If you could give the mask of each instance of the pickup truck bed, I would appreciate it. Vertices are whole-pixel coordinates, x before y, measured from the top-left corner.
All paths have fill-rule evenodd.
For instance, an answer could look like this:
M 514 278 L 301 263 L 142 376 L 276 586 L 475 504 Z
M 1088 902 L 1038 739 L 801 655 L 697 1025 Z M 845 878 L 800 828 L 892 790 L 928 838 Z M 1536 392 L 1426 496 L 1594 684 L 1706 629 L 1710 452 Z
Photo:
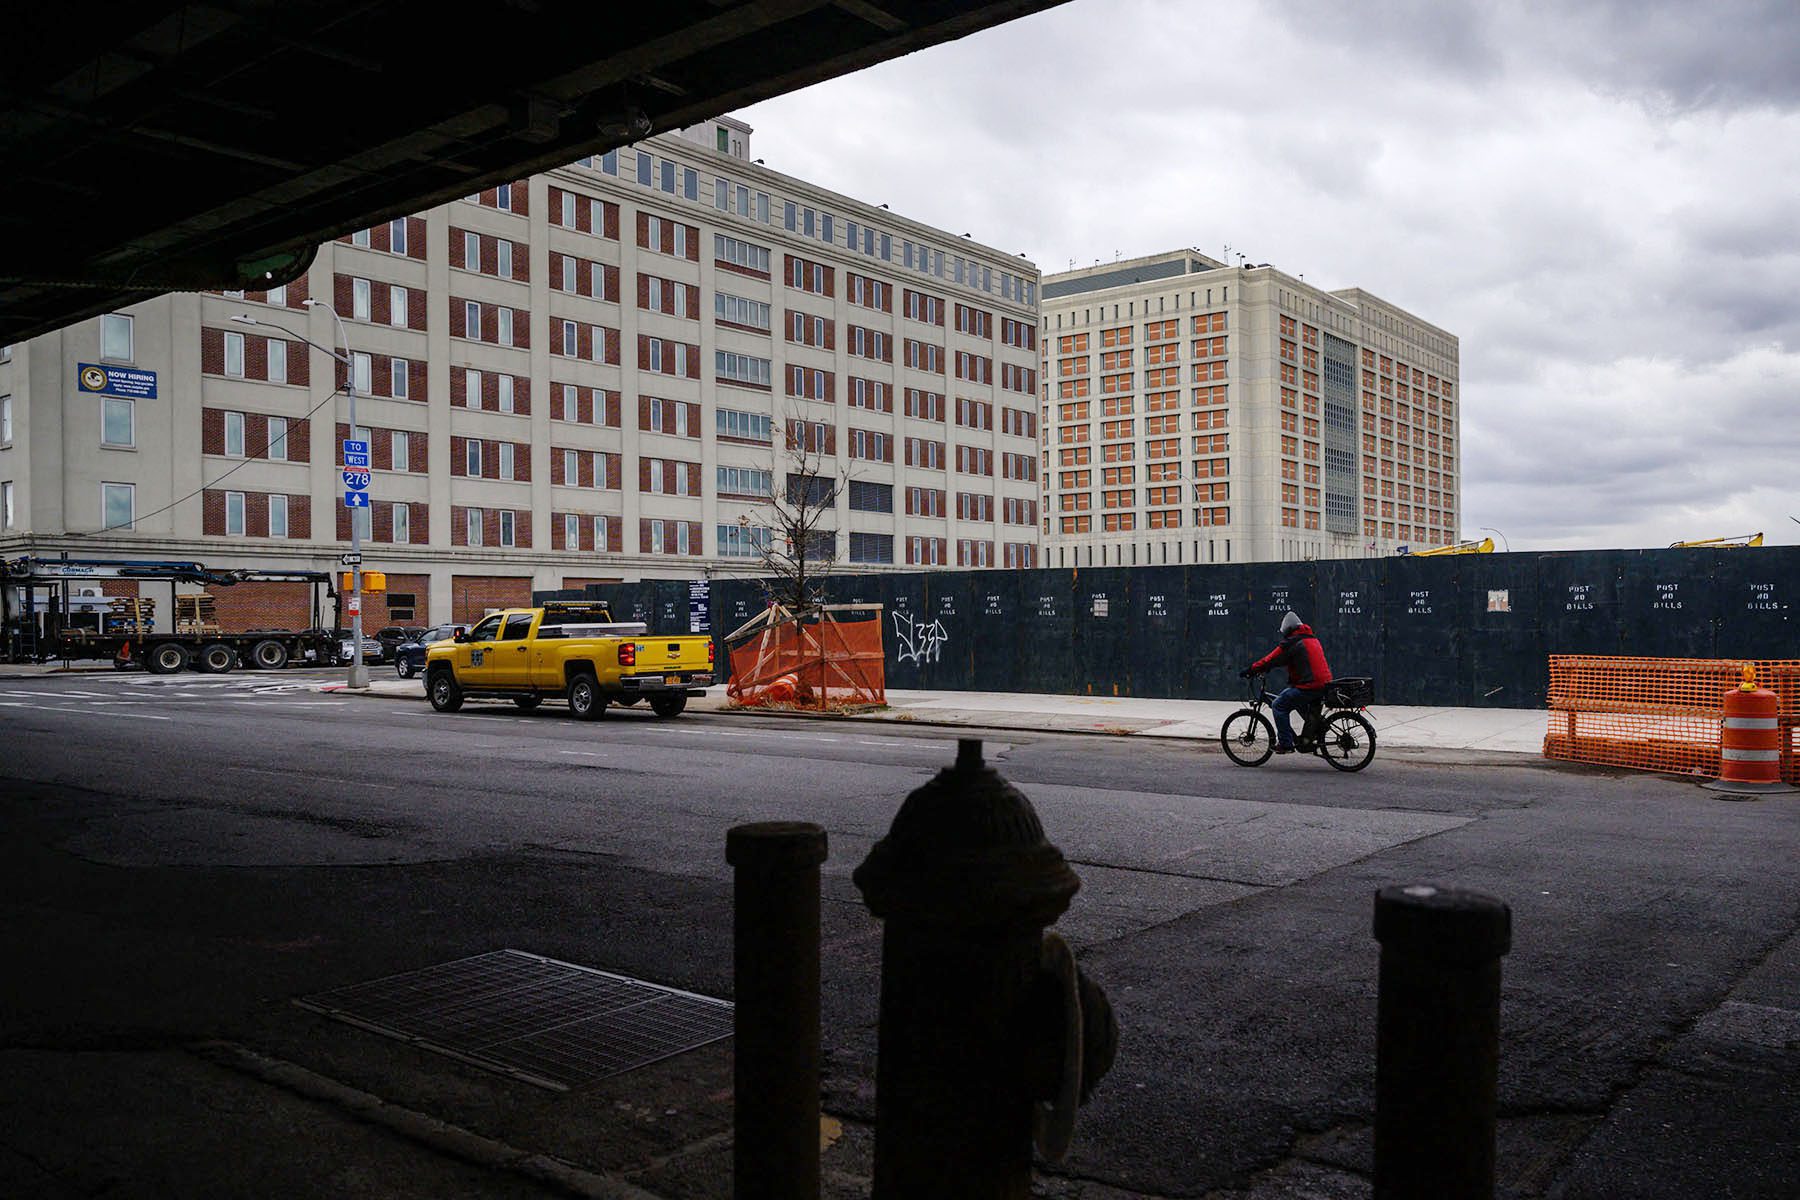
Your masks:
M 454 712 L 468 699 L 509 699 L 522 709 L 534 709 L 547 698 L 566 701 L 575 716 L 597 720 L 612 703 L 629 704 L 646 697 L 659 718 L 680 715 L 689 697 L 701 695 L 714 679 L 713 642 L 705 635 L 650 636 L 642 623 L 614 623 L 603 606 L 570 602 L 536 609 L 514 609 L 488 615 L 459 640 L 434 644 L 427 653 L 424 676 L 427 695 L 437 712 Z

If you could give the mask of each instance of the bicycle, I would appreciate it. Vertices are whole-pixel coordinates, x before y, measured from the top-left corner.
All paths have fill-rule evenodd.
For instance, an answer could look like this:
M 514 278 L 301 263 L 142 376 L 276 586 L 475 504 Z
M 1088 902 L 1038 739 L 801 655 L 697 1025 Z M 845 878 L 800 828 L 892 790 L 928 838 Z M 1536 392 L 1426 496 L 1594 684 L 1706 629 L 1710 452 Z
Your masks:
M 1372 697 L 1372 678 L 1345 676 L 1326 686 L 1317 700 L 1303 703 L 1304 726 L 1296 739 L 1296 751 L 1321 755 L 1332 767 L 1349 773 L 1367 767 L 1375 754 L 1376 730 L 1362 714 Z M 1261 710 L 1277 697 L 1262 686 L 1267 674 L 1259 673 L 1250 678 L 1249 706 L 1229 714 L 1221 728 L 1221 743 L 1226 753 L 1238 766 L 1259 767 L 1271 757 L 1276 745 L 1276 733 L 1272 722 Z

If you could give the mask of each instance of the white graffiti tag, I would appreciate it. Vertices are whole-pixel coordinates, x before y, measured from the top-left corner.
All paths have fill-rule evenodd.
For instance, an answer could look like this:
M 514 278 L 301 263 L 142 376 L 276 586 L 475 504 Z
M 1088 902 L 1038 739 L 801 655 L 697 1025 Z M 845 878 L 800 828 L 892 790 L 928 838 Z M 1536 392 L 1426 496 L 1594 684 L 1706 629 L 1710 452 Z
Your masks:
M 941 648 L 949 639 L 940 619 L 927 623 L 916 623 L 910 614 L 896 611 L 892 614 L 895 626 L 895 634 L 899 644 L 896 655 L 899 662 L 934 663 L 939 661 Z

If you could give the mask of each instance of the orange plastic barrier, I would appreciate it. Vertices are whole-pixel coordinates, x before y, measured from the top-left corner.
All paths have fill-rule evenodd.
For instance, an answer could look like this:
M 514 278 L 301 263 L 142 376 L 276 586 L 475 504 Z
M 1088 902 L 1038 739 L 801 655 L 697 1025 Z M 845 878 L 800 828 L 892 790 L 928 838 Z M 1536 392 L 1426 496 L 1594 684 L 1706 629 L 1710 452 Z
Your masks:
M 726 693 L 733 702 L 745 706 L 785 703 L 820 709 L 885 704 L 884 655 L 881 620 L 845 622 L 826 620 L 796 625 L 792 620 L 761 631 L 731 653 L 731 673 Z
M 1740 685 L 1746 665 L 1753 667 L 1758 684 L 1775 695 L 1780 777 L 1788 783 L 1800 783 L 1800 761 L 1795 752 L 1795 731 L 1800 725 L 1800 660 L 1743 660 L 1656 659 L 1600 656 L 1550 656 L 1549 718 L 1543 753 L 1547 758 L 1714 778 L 1721 774 L 1721 746 L 1725 696 Z

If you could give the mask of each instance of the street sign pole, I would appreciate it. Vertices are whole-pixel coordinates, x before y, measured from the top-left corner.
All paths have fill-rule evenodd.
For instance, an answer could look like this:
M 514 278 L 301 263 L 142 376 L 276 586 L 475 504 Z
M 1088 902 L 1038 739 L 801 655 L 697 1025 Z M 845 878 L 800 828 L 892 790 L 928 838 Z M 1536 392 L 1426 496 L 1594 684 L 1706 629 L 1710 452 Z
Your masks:
M 352 569 L 353 592 L 352 633 L 353 650 L 348 685 L 352 689 L 367 689 L 370 682 L 368 670 L 364 660 L 362 604 L 363 570 L 361 562 L 361 522 L 354 508 L 351 513 L 352 553 L 357 560 Z M 354 371 L 354 357 L 346 365 L 350 432 L 352 440 L 356 440 L 358 431 Z M 349 348 L 346 336 L 345 349 L 348 358 Z
M 351 509 L 351 552 L 357 561 L 352 567 L 352 656 L 347 685 L 353 689 L 367 689 L 370 682 L 367 665 L 364 661 L 362 611 L 363 571 L 361 563 L 361 524 L 356 508 Z M 350 432 L 350 440 L 359 440 L 356 407 L 355 362 L 341 318 L 331 306 L 325 305 L 336 324 L 343 347 Z

